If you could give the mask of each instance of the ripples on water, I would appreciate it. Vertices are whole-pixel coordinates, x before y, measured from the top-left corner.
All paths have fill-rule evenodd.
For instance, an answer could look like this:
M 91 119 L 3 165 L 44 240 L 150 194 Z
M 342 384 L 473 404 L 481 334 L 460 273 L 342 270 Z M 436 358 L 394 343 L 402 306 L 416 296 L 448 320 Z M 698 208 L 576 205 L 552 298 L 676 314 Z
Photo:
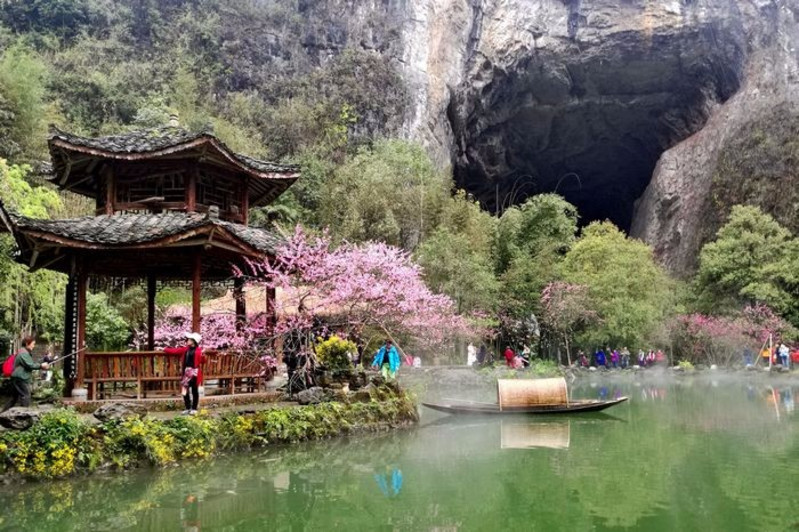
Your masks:
M 0 527 L 5 530 L 228 530 L 435 530 L 557 530 L 728 531 L 799 530 L 799 519 L 793 499 L 799 488 L 799 450 L 793 397 L 799 398 L 799 388 L 787 385 L 771 387 L 767 382 L 715 382 L 701 377 L 658 383 L 627 380 L 585 383 L 572 390 L 575 398 L 629 395 L 631 400 L 602 414 L 552 418 L 453 418 L 425 411 L 420 426 L 409 431 L 297 445 L 156 471 L 141 471 L 3 488 Z

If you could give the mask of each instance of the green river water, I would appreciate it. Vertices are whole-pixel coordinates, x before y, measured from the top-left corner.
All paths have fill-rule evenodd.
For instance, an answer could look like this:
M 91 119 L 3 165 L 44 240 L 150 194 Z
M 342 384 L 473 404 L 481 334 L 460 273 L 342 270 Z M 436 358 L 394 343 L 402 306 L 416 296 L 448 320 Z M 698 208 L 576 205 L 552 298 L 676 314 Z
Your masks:
M 714 382 L 705 376 L 658 383 L 654 380 L 582 383 L 573 390 L 574 397 L 629 395 L 632 399 L 601 414 L 552 418 L 453 418 L 425 411 L 418 427 L 397 432 L 294 445 L 256 453 L 229 456 L 167 469 L 96 475 L 76 479 L 2 487 L 3 508 L 0 529 L 42 531 L 278 530 L 569 531 L 599 530 L 684 531 L 770 531 L 799 530 L 799 513 L 795 499 L 799 491 L 799 416 L 793 412 L 793 398 L 799 389 L 787 383 L 771 387 L 767 380 Z

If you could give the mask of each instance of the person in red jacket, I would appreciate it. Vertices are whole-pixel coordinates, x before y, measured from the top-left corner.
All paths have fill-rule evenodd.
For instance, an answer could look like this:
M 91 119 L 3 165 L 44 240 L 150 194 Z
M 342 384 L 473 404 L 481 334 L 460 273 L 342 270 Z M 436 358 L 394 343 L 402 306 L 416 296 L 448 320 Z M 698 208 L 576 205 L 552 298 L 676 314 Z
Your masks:
M 164 349 L 165 354 L 182 355 L 182 367 L 181 392 L 183 396 L 185 408 L 183 414 L 193 415 L 197 413 L 199 398 L 199 386 L 202 382 L 201 366 L 202 362 L 202 351 L 199 345 L 201 338 L 201 334 L 190 332 L 185 335 L 186 341 L 186 345 L 181 347 Z
M 504 352 L 504 358 L 505 356 L 507 366 L 511 367 L 515 367 L 515 354 L 513 350 L 512 350 L 510 346 L 506 346 L 506 348 Z

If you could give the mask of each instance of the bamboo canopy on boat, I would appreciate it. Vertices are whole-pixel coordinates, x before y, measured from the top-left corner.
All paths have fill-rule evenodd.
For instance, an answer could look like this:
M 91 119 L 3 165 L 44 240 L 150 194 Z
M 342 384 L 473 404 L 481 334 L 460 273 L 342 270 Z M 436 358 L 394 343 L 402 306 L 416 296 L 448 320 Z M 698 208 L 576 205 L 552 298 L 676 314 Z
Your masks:
M 544 379 L 498 379 L 497 384 L 497 396 L 500 410 L 546 405 L 568 405 L 568 393 L 566 381 L 563 377 Z

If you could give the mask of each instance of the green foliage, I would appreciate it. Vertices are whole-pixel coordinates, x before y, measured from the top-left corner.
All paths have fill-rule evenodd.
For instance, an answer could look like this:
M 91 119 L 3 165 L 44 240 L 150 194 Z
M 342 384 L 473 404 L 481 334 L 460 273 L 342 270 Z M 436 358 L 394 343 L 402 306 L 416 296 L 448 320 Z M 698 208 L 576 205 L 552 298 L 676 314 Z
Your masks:
M 45 84 L 47 76 L 47 68 L 39 56 L 21 43 L 17 43 L 4 51 L 0 57 L 0 129 L 0 157 L 41 158 L 44 153 L 46 126 L 48 111 L 45 101 Z
M 403 394 L 395 395 L 391 392 L 389 398 L 379 402 L 347 404 L 333 402 L 310 406 L 269 408 L 254 414 L 228 414 L 220 418 L 211 418 L 204 414 L 161 420 L 149 417 L 109 421 L 97 427 L 92 427 L 70 410 L 57 410 L 47 413 L 28 431 L 6 431 L 0 434 L 0 463 L 8 470 L 33 478 L 47 478 L 67 476 L 78 471 L 90 471 L 105 463 L 119 468 L 132 467 L 141 462 L 162 466 L 186 459 L 204 459 L 213 455 L 217 449 L 246 449 L 271 443 L 284 443 L 329 437 L 358 429 L 378 429 L 389 424 L 418 420 L 415 404 Z
M 331 370 L 336 371 L 347 370 L 351 368 L 351 363 L 348 354 L 357 353 L 357 348 L 354 342 L 340 338 L 336 335 L 333 335 L 328 339 L 318 343 L 315 348 L 316 353 L 322 363 Z
M 424 279 L 433 291 L 449 295 L 456 303 L 458 312 L 463 313 L 478 310 L 488 311 L 495 308 L 499 284 L 493 273 L 491 251 L 496 223 L 496 219 L 480 209 L 479 203 L 468 198 L 464 191 L 458 191 L 452 198 L 444 200 L 441 209 L 439 226 L 417 249 L 415 258 L 424 269 Z
M 764 303 L 797 323 L 799 314 L 799 240 L 770 216 L 756 207 L 736 205 L 732 209 L 728 222 L 718 231 L 716 240 L 703 246 L 700 256 L 700 265 L 696 281 L 699 297 L 698 306 L 703 309 L 730 310 L 746 303 Z
M 575 207 L 556 194 L 544 194 L 528 199 L 523 205 L 506 210 L 498 222 L 494 247 L 495 269 L 502 283 L 499 298 L 501 302 L 500 314 L 506 334 L 519 340 L 529 341 L 531 317 L 540 314 L 539 296 L 544 286 L 557 278 L 557 267 L 574 240 L 577 227 L 578 214 Z
M 44 269 L 29 274 L 23 266 L 13 261 L 12 257 L 13 241 L 8 235 L 0 235 L 0 307 L 0 330 L 6 330 L 11 337 L 18 337 L 20 330 L 38 332 L 44 339 L 52 341 L 61 336 L 63 328 L 63 292 L 66 282 L 65 276 Z M 40 186 L 32 187 L 27 180 L 28 166 L 8 165 L 5 160 L 0 159 L 0 197 L 7 209 L 32 218 L 47 218 L 49 213 L 62 207 L 59 196 L 51 190 Z
M 322 224 L 329 227 L 335 237 L 352 241 L 381 241 L 412 251 L 438 224 L 439 211 L 448 194 L 450 183 L 449 178 L 436 170 L 432 162 L 421 146 L 402 140 L 379 140 L 372 148 L 364 148 L 353 158 L 337 169 L 332 179 L 325 183 L 320 216 Z
M 0 20 L 16 32 L 25 32 L 54 33 L 62 39 L 69 39 L 81 32 L 90 21 L 89 5 L 87 0 L 26 0 L 24 1 L 12 1 L 0 3 Z
M 640 345 L 674 306 L 671 296 L 673 292 L 672 283 L 666 274 L 654 261 L 652 251 L 646 244 L 627 237 L 610 222 L 595 222 L 585 228 L 581 237 L 566 255 L 561 268 L 563 279 L 568 282 L 587 286 L 591 300 L 595 305 L 599 323 L 584 333 L 580 339 L 587 345 Z
M 71 410 L 56 410 L 42 415 L 41 419 L 26 431 L 7 431 L 0 439 L 0 457 L 6 466 L 9 466 L 22 475 L 40 478 L 60 477 L 72 474 L 79 468 L 93 469 L 97 465 L 99 458 L 96 443 L 93 439 L 94 429 L 84 422 Z
M 87 294 L 86 321 L 86 330 L 87 344 L 92 351 L 113 351 L 125 348 L 131 335 L 130 328 L 117 309 L 109 304 L 107 295 L 103 293 L 97 294 Z
M 562 254 L 566 252 L 576 237 L 578 213 L 575 207 L 556 194 L 540 194 L 529 199 L 519 207 L 512 207 L 504 212 L 499 221 L 495 246 L 496 270 L 500 273 L 507 272 L 518 260 L 536 260 L 544 255 Z

